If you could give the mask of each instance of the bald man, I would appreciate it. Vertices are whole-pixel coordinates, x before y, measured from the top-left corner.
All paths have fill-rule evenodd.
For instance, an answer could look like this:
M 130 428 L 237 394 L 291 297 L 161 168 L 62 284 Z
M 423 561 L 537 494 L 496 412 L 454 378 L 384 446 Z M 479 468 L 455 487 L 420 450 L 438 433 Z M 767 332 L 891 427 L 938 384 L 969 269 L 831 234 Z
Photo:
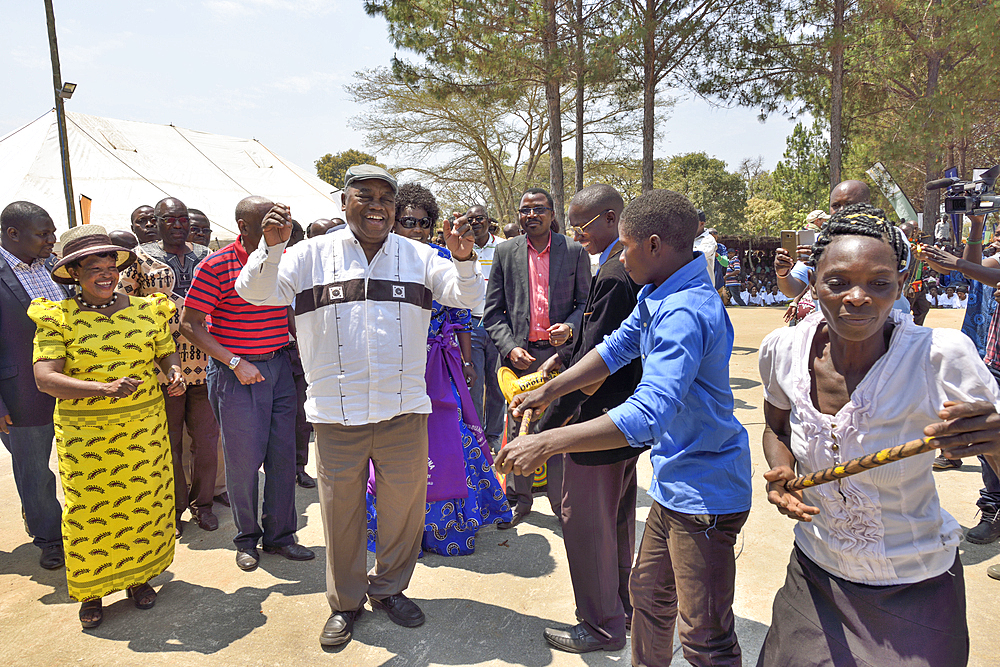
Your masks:
M 332 228 L 338 225 L 339 223 L 329 219 L 318 219 L 306 226 L 306 238 L 312 238 L 324 235 Z
M 296 393 L 289 353 L 290 336 L 286 306 L 254 306 L 236 294 L 235 279 L 263 235 L 262 220 L 275 204 L 264 197 L 247 197 L 235 207 L 239 239 L 206 258 L 198 268 L 189 291 L 181 321 L 182 334 L 211 356 L 208 373 L 209 399 L 221 427 L 229 498 L 236 528 L 237 567 L 247 572 L 256 569 L 259 563 L 258 540 L 266 553 L 275 553 L 291 560 L 310 560 L 315 553 L 296 542 L 297 517 L 295 509 L 295 429 Z M 258 524 L 258 471 L 263 464 L 265 477 L 261 520 Z
M 138 239 L 132 232 L 121 230 L 112 230 L 108 235 L 111 240 L 114 244 L 127 249 L 132 250 L 136 248 L 138 244 Z
M 152 206 L 147 205 L 143 205 L 136 208 L 131 215 L 131 228 L 137 239 L 140 244 L 158 240 L 159 236 L 156 222 Z
M 779 247 L 776 251 L 774 265 L 775 273 L 779 290 L 785 295 L 793 299 L 803 292 L 807 284 L 807 270 L 803 262 L 798 262 L 784 249 Z M 856 203 L 870 203 L 871 194 L 868 185 L 861 181 L 855 180 L 848 180 L 840 183 L 831 190 L 829 208 L 831 215 L 839 211 L 848 205 Z

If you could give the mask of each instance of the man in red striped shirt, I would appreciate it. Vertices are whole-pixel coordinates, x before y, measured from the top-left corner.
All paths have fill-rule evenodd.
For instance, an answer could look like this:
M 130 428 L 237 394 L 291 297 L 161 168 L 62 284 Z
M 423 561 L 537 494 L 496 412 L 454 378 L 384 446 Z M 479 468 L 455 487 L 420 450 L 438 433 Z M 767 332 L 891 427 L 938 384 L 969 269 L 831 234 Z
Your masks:
M 199 263 L 187 295 L 181 321 L 182 334 L 212 357 L 208 373 L 209 397 L 222 430 L 228 491 L 236 527 L 237 565 L 246 572 L 256 568 L 260 559 L 256 544 L 261 540 L 265 552 L 279 554 L 292 560 L 310 560 L 315 553 L 295 542 L 297 519 L 294 504 L 295 482 L 295 426 L 296 396 L 289 355 L 288 308 L 250 305 L 235 291 L 235 281 L 248 256 L 247 248 L 256 249 L 262 235 L 261 222 L 274 203 L 262 197 L 247 197 L 235 207 L 240 238 Z M 260 526 L 257 519 L 258 493 L 257 471 L 265 466 L 264 500 Z

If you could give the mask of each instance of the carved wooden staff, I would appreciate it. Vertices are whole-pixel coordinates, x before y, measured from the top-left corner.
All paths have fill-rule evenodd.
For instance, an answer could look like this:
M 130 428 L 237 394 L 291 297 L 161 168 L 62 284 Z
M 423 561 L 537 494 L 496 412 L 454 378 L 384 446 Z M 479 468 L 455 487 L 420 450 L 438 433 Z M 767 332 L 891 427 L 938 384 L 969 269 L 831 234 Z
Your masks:
M 527 435 L 530 427 L 530 423 L 534 416 L 534 409 L 528 408 L 522 412 L 522 420 L 519 429 L 518 437 Z
M 805 475 L 786 482 L 785 486 L 787 490 L 794 491 L 812 487 L 856 474 L 890 463 L 930 451 L 935 448 L 931 443 L 934 437 L 925 437 L 890 448 L 884 449 L 875 453 L 852 459 L 844 463 Z

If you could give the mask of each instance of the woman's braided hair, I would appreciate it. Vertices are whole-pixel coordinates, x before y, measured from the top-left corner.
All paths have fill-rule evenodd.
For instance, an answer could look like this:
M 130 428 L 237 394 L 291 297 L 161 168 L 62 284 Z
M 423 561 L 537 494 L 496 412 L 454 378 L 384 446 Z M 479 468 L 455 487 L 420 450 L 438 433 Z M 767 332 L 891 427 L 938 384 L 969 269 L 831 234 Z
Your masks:
M 848 206 L 835 213 L 821 228 L 812 247 L 812 253 L 808 264 L 815 269 L 823 253 L 834 237 L 851 235 L 862 236 L 884 240 L 892 247 L 897 259 L 897 269 L 902 272 L 906 269 L 909 259 L 909 247 L 902 235 L 887 219 L 884 211 L 867 203 L 856 203 Z

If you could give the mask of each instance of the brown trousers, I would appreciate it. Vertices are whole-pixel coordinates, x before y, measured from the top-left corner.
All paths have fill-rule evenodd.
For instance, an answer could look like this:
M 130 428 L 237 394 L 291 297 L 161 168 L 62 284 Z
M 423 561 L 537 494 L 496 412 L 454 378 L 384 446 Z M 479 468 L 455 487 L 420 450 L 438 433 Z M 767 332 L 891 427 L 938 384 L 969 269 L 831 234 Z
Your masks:
M 732 607 L 735 579 L 735 557 L 733 549 L 737 536 L 748 516 L 749 511 L 725 515 L 691 515 L 675 512 L 654 501 L 650 509 L 630 583 L 631 600 L 634 607 L 632 625 L 632 664 L 636 667 L 657 667 L 670 665 L 673 655 L 673 634 L 679 610 L 679 635 L 685 659 L 694 666 L 738 666 L 742 664 L 740 647 L 735 633 Z
M 215 492 L 219 427 L 209 402 L 207 384 L 189 385 L 184 395 L 170 398 L 164 390 L 165 408 L 174 469 L 175 499 L 175 511 L 178 517 L 190 506 L 193 513 L 205 510 L 211 511 Z M 185 423 L 191 435 L 190 454 L 191 460 L 190 491 L 184 473 L 184 437 Z
M 378 599 L 399 593 L 407 588 L 416 564 L 424 531 L 428 452 L 427 414 L 405 414 L 380 423 L 355 426 L 315 423 L 319 497 L 327 552 L 327 598 L 332 611 L 351 611 L 361 608 L 367 596 Z M 366 548 L 367 528 L 366 493 L 370 459 L 374 464 L 377 492 L 378 531 L 376 541 L 376 564 L 371 572 L 366 573 Z
M 592 633 L 605 639 L 625 639 L 625 618 L 632 615 L 628 586 L 635 544 L 635 525 L 637 486 L 636 467 L 637 458 L 609 464 L 592 466 L 576 464 L 569 454 L 563 458 L 563 489 L 562 512 L 563 533 L 578 616 L 589 626 Z

